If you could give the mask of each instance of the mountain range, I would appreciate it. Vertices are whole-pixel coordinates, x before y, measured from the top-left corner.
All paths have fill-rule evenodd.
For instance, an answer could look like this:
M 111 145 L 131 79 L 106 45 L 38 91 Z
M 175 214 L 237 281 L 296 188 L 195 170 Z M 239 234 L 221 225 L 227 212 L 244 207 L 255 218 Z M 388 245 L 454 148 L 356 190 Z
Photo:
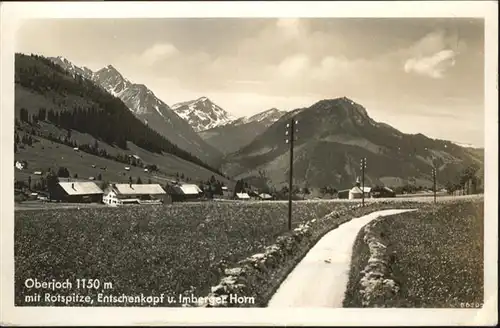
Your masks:
M 197 99 L 174 104 L 170 107 L 143 84 L 133 83 L 126 78 L 113 66 L 109 65 L 95 72 L 88 68 L 78 66 L 62 56 L 48 58 L 74 76 L 77 74 L 93 81 L 114 96 L 122 100 L 133 113 L 145 123 L 177 145 L 210 164 L 217 165 L 222 156 L 239 149 L 247 144 L 260 134 L 285 113 L 274 108 L 261 112 L 249 117 L 236 118 L 230 114 L 207 97 L 201 97 Z
M 29 161 L 30 171 L 46 172 L 59 166 L 67 168 L 74 175 L 104 179 L 108 181 L 124 182 L 133 177 L 162 183 L 177 175 L 196 182 L 206 181 L 214 176 L 221 181 L 230 182 L 219 171 L 202 159 L 173 143 L 170 138 L 164 137 L 170 133 L 183 132 L 182 128 L 187 125 L 187 131 L 191 131 L 192 138 L 211 150 L 188 124 L 160 102 L 156 102 L 154 95 L 143 86 L 130 83 L 109 66 L 96 72 L 83 68 L 72 67 L 64 68 L 53 60 L 41 56 L 16 54 L 15 59 L 15 159 Z M 172 115 L 170 131 L 158 131 L 145 122 L 153 112 L 159 113 L 152 120 L 162 118 L 161 112 Z M 144 93 L 136 97 L 129 97 L 137 89 Z M 151 168 L 151 174 L 143 172 L 143 164 Z M 124 103 L 131 98 L 138 100 L 137 105 L 132 107 L 133 102 Z M 30 172 L 16 172 L 16 178 L 20 174 L 27 178 Z M 192 140 L 186 139 L 186 145 L 192 144 Z M 113 96 L 113 92 L 124 99 Z M 180 132 L 174 124 L 180 125 Z M 100 80 L 102 85 L 95 82 Z
M 475 151 L 461 147 L 449 141 L 431 139 L 421 134 L 405 134 L 387 124 L 374 121 L 368 114 L 364 107 L 347 98 L 339 98 L 322 100 L 306 108 L 301 108 L 288 112 L 247 145 L 236 151 L 226 155 L 223 161 L 222 170 L 237 179 L 246 179 L 256 184 L 264 183 L 275 186 L 287 185 L 289 169 L 289 144 L 285 143 L 286 126 L 292 118 L 298 121 L 297 128 L 297 140 L 294 147 L 294 183 L 302 186 L 315 187 L 334 186 L 338 188 L 349 188 L 360 174 L 360 158 L 367 158 L 365 178 L 368 185 L 379 184 L 390 186 L 401 185 L 412 181 L 421 185 L 430 185 L 432 178 L 431 172 L 434 164 L 438 169 L 438 180 L 442 183 L 454 179 L 465 168 L 471 165 L 482 166 L 483 158 Z
M 429 138 L 421 134 L 406 134 L 387 124 L 373 120 L 363 106 L 346 97 L 322 100 L 310 106 L 286 112 L 273 108 L 248 117 L 235 118 L 207 97 L 203 97 L 169 106 L 144 85 L 132 83 L 113 67 L 109 65 L 95 72 L 85 67 L 79 67 L 62 57 L 51 57 L 51 61 L 64 69 L 80 84 L 78 76 L 84 77 L 123 102 L 131 113 L 144 124 L 178 146 L 235 179 L 244 179 L 255 185 L 281 186 L 287 184 L 289 165 L 289 145 L 285 143 L 286 125 L 292 118 L 299 121 L 294 153 L 294 180 L 296 185 L 316 187 L 334 186 L 338 188 L 349 188 L 360 174 L 359 162 L 362 157 L 367 159 L 366 181 L 368 185 L 379 184 L 394 186 L 410 183 L 429 185 L 432 179 L 432 166 L 438 167 L 438 181 L 442 184 L 455 179 L 465 168 L 472 165 L 482 168 L 485 153 L 477 149 L 464 147 L 449 141 Z M 30 94 L 29 98 L 42 105 L 48 100 L 35 97 Z M 59 105 L 64 104 L 67 100 L 54 100 Z M 77 103 L 88 101 L 79 97 Z M 20 93 L 26 92 L 21 88 Z
M 122 100 L 134 115 L 150 127 L 178 146 L 210 164 L 220 158 L 221 154 L 218 150 L 204 142 L 190 124 L 180 116 L 143 84 L 139 84 L 133 83 L 127 79 L 113 66 L 109 65 L 95 72 L 85 67 L 78 67 L 64 57 L 50 57 L 49 59 L 66 70 L 74 76 L 77 74 L 92 81 L 114 96 Z
M 249 117 L 243 117 L 232 121 L 224 125 L 203 131 L 199 132 L 199 134 L 206 142 L 226 155 L 238 150 L 249 143 L 273 124 L 287 112 L 273 108 Z

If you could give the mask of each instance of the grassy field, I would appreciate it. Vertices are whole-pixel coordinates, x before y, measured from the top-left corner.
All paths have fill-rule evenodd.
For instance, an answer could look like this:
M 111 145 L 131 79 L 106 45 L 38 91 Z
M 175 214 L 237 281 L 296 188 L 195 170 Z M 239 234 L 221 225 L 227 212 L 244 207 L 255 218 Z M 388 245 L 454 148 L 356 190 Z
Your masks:
M 139 176 L 144 183 L 150 179 L 156 183 L 165 183 L 165 178 L 173 178 L 177 172 L 195 181 L 207 181 L 213 175 L 225 184 L 232 184 L 229 180 L 195 164 L 169 154 L 156 154 L 138 147 L 131 142 L 127 142 L 128 151 L 122 150 L 98 140 L 99 148 L 106 150 L 110 155 L 125 154 L 139 156 L 145 164 L 155 164 L 163 174 L 153 174 L 145 173 L 143 169 L 90 154 L 81 151 L 77 152 L 71 147 L 51 141 L 41 137 L 37 136 L 37 141 L 30 146 L 19 147 L 14 159 L 28 162 L 28 169 L 22 171 L 16 170 L 15 175 L 18 180 L 27 181 L 30 174 L 33 182 L 37 181 L 37 176 L 32 173 L 38 171 L 46 172 L 50 168 L 56 170 L 60 166 L 66 167 L 70 170 L 71 178 L 76 173 L 79 178 L 87 179 L 91 177 L 97 178 L 100 173 L 104 181 L 127 182 L 130 175 L 135 181 Z M 46 122 L 40 122 L 36 129 L 45 134 L 52 133 L 52 135 L 58 137 L 67 135 L 67 131 Z M 89 134 L 72 131 L 71 139 L 79 144 L 87 144 L 94 145 L 96 139 Z M 19 130 L 21 137 L 26 132 Z M 126 166 L 130 167 L 130 171 L 125 170 Z M 100 167 L 108 167 L 101 171 Z
M 48 140 L 41 137 L 36 137 L 39 141 L 30 146 L 19 147 L 15 157 L 16 161 L 28 161 L 28 169 L 21 171 L 15 170 L 15 179 L 27 182 L 30 175 L 34 184 L 39 178 L 32 172 L 39 171 L 46 172 L 50 168 L 57 172 L 59 166 L 67 167 L 72 178 L 76 172 L 79 178 L 87 179 L 91 177 L 97 178 L 100 173 L 103 180 L 107 181 L 128 183 L 129 176 L 133 177 L 134 183 L 138 176 L 145 183 L 150 179 L 155 183 L 165 184 L 166 178 L 173 178 L 176 173 L 183 174 L 195 181 L 207 181 L 213 175 L 223 183 L 232 185 L 229 180 L 219 176 L 206 169 L 172 155 L 168 154 L 155 154 L 147 151 L 129 142 L 127 151 L 121 150 L 99 141 L 99 147 L 104 149 L 110 154 L 125 153 L 139 156 L 146 164 L 154 164 L 165 174 L 152 174 L 144 172 L 143 168 L 136 167 L 86 153 L 81 151 L 77 152 L 71 147 Z M 95 139 L 90 135 L 72 131 L 72 137 L 77 143 L 94 144 Z M 56 136 L 67 134 L 49 123 L 40 123 L 39 129 L 47 133 L 51 132 Z M 125 170 L 126 166 L 130 167 L 130 171 Z M 100 167 L 106 167 L 106 170 L 101 170 Z
M 353 249 L 350 276 L 343 307 L 426 307 L 445 308 L 478 307 L 483 303 L 483 256 L 484 202 L 481 198 L 465 200 L 444 202 L 435 206 L 430 204 L 424 205 L 416 212 L 406 213 L 382 219 L 372 228 L 371 235 L 376 236 L 376 240 L 388 248 L 382 247 L 384 254 L 378 256 L 382 267 L 376 272 L 369 268 L 368 260 L 373 254 L 363 238 L 367 235 L 362 230 L 358 236 Z M 369 276 L 374 286 L 378 281 L 380 286 L 393 280 L 396 284 L 388 293 L 367 292 L 366 280 Z
M 16 305 L 35 305 L 25 302 L 24 296 L 32 294 L 23 284 L 26 279 L 33 278 L 43 281 L 85 278 L 98 279 L 102 282 L 111 282 L 113 286 L 109 293 L 118 294 L 122 293 L 131 294 L 140 293 L 177 295 L 187 290 L 199 295 L 206 295 L 210 287 L 217 283 L 224 262 L 230 265 L 250 255 L 260 252 L 287 229 L 287 203 L 236 203 L 213 202 L 202 204 L 182 204 L 166 206 L 114 208 L 49 209 L 36 211 L 15 211 L 15 261 Z M 335 209 L 346 207 L 348 203 L 305 202 L 294 205 L 294 226 L 301 222 L 324 216 Z M 96 290 L 76 290 L 65 291 L 67 296 L 74 292 L 95 295 Z M 36 305 L 51 305 L 43 302 Z

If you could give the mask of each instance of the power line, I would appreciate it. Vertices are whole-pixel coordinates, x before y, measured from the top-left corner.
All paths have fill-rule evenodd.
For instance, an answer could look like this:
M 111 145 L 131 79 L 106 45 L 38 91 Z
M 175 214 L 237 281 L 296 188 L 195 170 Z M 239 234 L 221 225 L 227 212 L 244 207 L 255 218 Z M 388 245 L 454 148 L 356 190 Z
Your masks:
M 288 219 L 288 229 L 291 230 L 292 226 L 292 208 L 293 174 L 293 149 L 294 143 L 297 139 L 295 134 L 299 130 L 295 128 L 298 122 L 293 116 L 288 124 L 287 122 L 285 134 L 286 136 L 285 142 L 289 144 L 290 148 L 290 153 L 289 176 L 289 196 Z
M 365 182 L 364 184 L 365 176 L 366 162 L 366 158 L 362 158 L 360 162 L 361 171 L 362 175 L 362 188 L 361 186 L 362 192 L 362 206 L 364 206 L 365 200 L 365 187 L 364 189 Z

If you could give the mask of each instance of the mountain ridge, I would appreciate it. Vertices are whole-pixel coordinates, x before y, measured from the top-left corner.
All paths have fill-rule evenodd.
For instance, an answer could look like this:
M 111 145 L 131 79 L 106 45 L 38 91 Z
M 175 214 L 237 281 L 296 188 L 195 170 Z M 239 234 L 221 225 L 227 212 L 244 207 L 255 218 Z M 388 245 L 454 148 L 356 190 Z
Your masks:
M 15 61 L 15 110 L 16 146 L 20 140 L 18 132 L 21 132 L 24 140 L 30 139 L 29 143 L 16 148 L 16 155 L 19 150 L 35 167 L 47 169 L 47 166 L 60 165 L 79 170 L 79 173 L 93 171 L 82 163 L 79 159 L 93 155 L 96 161 L 111 163 L 117 168 L 121 163 L 130 164 L 129 158 L 138 154 L 146 160 L 146 164 L 154 164 L 166 172 L 171 171 L 173 166 L 179 169 L 188 171 L 193 178 L 210 177 L 210 172 L 220 175 L 218 171 L 197 157 L 178 147 L 156 131 L 142 123 L 119 98 L 115 97 L 91 80 L 85 78 L 81 75 L 72 73 L 47 58 L 41 56 L 16 54 Z M 48 151 L 53 148 L 72 150 L 71 155 L 61 157 L 56 150 Z M 101 175 L 125 176 L 126 172 L 113 171 L 109 172 L 103 171 Z M 80 153 L 73 151 L 74 147 L 82 149 Z
M 345 97 L 321 100 L 308 107 L 295 109 L 286 113 L 277 121 L 251 142 L 238 150 L 226 155 L 223 160 L 222 171 L 238 179 L 262 179 L 275 186 L 287 184 L 289 145 L 285 143 L 286 124 L 292 117 L 299 122 L 294 154 L 294 172 L 296 183 L 323 188 L 325 184 L 334 185 L 339 188 L 346 188 L 352 185 L 359 173 L 359 162 L 362 157 L 367 158 L 367 180 L 371 183 L 392 184 L 396 181 L 415 179 L 428 183 L 432 180 L 431 173 L 433 163 L 439 168 L 439 181 L 443 182 L 452 178 L 467 165 L 479 164 L 480 158 L 465 149 L 451 142 L 429 138 L 421 134 L 413 135 L 403 133 L 389 125 L 374 121 L 363 106 Z
M 176 103 L 171 107 L 174 112 L 190 124 L 196 132 L 199 132 L 207 130 L 230 123 L 235 119 L 234 117 L 207 97 L 203 96 L 198 98 L 198 99 Z
M 248 117 L 242 117 L 234 120 L 224 125 L 207 130 L 199 132 L 199 134 L 205 141 L 218 149 L 224 154 L 228 154 L 237 150 L 245 146 L 283 116 L 286 112 L 273 108 L 261 112 Z
M 198 157 L 210 164 L 214 164 L 222 156 L 219 151 L 202 140 L 190 125 L 190 124 L 180 117 L 163 101 L 154 94 L 146 85 L 132 82 L 123 76 L 114 66 L 110 64 L 94 72 L 89 69 L 83 69 L 75 65 L 70 61 L 63 57 L 49 57 L 50 60 L 68 71 L 72 74 L 79 74 L 97 84 L 112 95 L 122 100 L 132 113 L 143 122 L 156 131 L 181 148 Z

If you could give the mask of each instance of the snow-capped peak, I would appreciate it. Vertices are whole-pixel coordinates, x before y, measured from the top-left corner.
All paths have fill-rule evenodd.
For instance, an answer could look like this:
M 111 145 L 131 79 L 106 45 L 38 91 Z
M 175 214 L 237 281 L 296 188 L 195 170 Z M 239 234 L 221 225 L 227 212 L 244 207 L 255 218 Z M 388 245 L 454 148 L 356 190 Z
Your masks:
M 178 103 L 171 107 L 180 117 L 190 123 L 194 130 L 198 132 L 210 129 L 216 127 L 228 124 L 230 122 L 234 119 L 230 114 L 206 97 L 197 98 L 199 99 Z
M 93 71 L 88 68 L 84 66 L 80 67 L 75 65 L 69 60 L 66 58 L 62 56 L 59 56 L 55 57 L 51 57 L 47 58 L 49 59 L 54 63 L 60 66 L 73 75 L 73 76 L 78 75 L 88 79 L 92 79 L 93 77 Z

